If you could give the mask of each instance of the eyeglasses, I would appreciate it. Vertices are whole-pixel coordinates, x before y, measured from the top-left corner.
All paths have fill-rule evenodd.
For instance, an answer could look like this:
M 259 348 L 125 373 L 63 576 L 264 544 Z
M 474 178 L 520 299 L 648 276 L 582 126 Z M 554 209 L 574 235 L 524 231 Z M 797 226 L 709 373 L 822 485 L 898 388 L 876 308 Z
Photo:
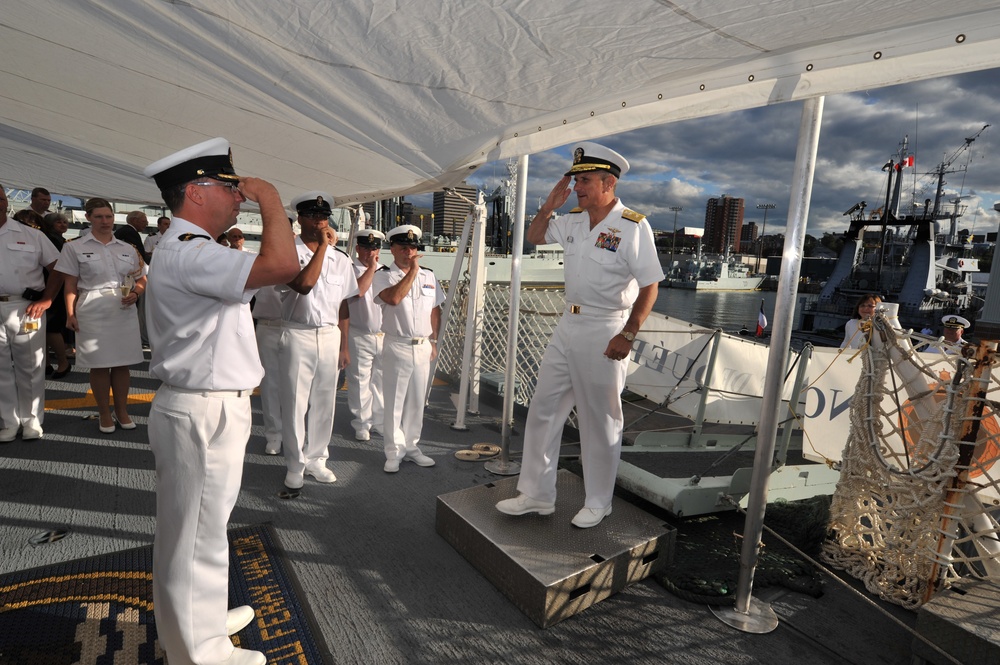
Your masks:
M 216 186 L 225 187 L 229 188 L 231 193 L 236 194 L 243 194 L 240 192 L 238 183 L 224 182 L 220 182 L 216 181 L 214 182 L 195 182 L 190 184 L 201 186 Z

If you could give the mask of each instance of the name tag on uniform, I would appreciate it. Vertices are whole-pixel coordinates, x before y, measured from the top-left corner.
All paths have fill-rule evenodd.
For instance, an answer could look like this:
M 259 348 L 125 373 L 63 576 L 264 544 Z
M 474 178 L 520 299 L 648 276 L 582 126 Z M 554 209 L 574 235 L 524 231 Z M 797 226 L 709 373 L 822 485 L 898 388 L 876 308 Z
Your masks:
M 600 233 L 594 246 L 616 253 L 621 241 L 621 237 L 608 232 Z

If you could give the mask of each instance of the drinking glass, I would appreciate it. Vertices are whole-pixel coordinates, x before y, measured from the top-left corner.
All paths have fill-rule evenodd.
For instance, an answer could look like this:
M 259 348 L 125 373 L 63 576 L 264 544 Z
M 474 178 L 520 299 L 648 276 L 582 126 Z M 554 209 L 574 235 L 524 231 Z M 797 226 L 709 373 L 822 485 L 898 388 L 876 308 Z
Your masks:
M 122 280 L 119 286 L 122 298 L 127 297 L 132 291 L 135 285 L 135 281 L 132 275 L 126 275 Z M 130 305 L 123 304 L 120 309 L 127 309 Z
M 40 330 L 40 318 L 33 317 L 25 313 L 21 322 L 20 334 L 30 334 Z

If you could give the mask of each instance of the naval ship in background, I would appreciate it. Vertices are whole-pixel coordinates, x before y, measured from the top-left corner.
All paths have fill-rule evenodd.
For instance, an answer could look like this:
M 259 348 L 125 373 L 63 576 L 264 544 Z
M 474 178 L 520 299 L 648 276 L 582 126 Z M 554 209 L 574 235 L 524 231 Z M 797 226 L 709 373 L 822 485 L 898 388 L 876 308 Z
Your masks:
M 695 290 L 730 291 L 751 291 L 759 289 L 764 279 L 763 274 L 753 272 L 748 264 L 744 263 L 739 256 L 723 255 L 703 255 L 701 245 L 699 241 L 697 254 L 693 257 L 681 261 L 675 266 L 665 266 L 666 278 L 663 283 L 668 287 Z
M 964 241 L 957 232 L 958 221 L 966 210 L 961 196 L 945 202 L 944 189 L 946 174 L 965 170 L 966 165 L 952 170 L 952 166 L 963 153 L 971 153 L 971 144 L 990 125 L 986 125 L 935 168 L 936 188 L 934 200 L 926 199 L 922 205 L 912 202 L 908 213 L 899 215 L 903 168 L 913 168 L 914 158 L 908 150 L 905 136 L 898 152 L 882 169 L 887 172 L 885 203 L 866 216 L 867 202 L 861 201 L 843 213 L 851 219 L 842 250 L 832 274 L 815 301 L 803 303 L 801 325 L 802 331 L 832 334 L 843 331 L 844 325 L 854 314 L 855 305 L 861 296 L 870 293 L 879 294 L 883 301 L 899 304 L 899 321 L 903 329 L 938 330 L 942 316 L 955 313 L 974 322 L 983 304 L 973 295 L 972 275 L 979 271 L 979 261 L 972 257 L 972 245 Z

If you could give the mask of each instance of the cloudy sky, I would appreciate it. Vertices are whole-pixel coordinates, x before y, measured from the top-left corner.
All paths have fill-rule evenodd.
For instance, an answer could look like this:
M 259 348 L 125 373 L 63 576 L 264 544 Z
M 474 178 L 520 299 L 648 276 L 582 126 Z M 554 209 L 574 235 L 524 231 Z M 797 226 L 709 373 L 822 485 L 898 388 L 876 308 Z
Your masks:
M 820 137 L 819 154 L 807 232 L 815 236 L 846 230 L 848 219 L 842 213 L 863 199 L 871 212 L 883 204 L 886 182 L 881 167 L 898 151 L 904 136 L 908 136 L 910 150 L 915 156 L 916 190 L 913 171 L 905 172 L 904 202 L 914 190 L 917 202 L 934 196 L 936 166 L 952 157 L 982 126 L 1000 121 L 996 77 L 1000 69 L 826 98 Z M 758 203 L 775 203 L 767 218 L 767 234 L 784 231 L 802 103 L 796 102 L 714 117 L 659 126 L 597 139 L 623 154 L 631 162 L 631 171 L 620 181 L 618 193 L 627 206 L 646 214 L 655 228 L 672 229 L 672 206 L 681 206 L 677 226 L 703 227 L 706 199 L 726 194 L 746 200 L 745 221 L 762 222 L 763 211 L 755 208 Z M 994 202 L 1000 201 L 1000 160 L 994 157 L 1000 147 L 999 124 L 984 131 L 969 149 L 959 153 L 951 168 L 961 170 L 946 176 L 946 198 L 962 197 L 968 208 L 958 227 L 978 233 L 997 230 L 1000 214 L 993 210 Z M 530 217 L 570 163 L 570 145 L 560 149 L 530 156 L 527 206 Z M 507 175 L 505 163 L 490 163 L 478 170 L 468 181 L 490 191 Z M 427 205 L 417 197 L 410 197 L 416 205 Z M 565 211 L 576 204 L 572 195 Z

